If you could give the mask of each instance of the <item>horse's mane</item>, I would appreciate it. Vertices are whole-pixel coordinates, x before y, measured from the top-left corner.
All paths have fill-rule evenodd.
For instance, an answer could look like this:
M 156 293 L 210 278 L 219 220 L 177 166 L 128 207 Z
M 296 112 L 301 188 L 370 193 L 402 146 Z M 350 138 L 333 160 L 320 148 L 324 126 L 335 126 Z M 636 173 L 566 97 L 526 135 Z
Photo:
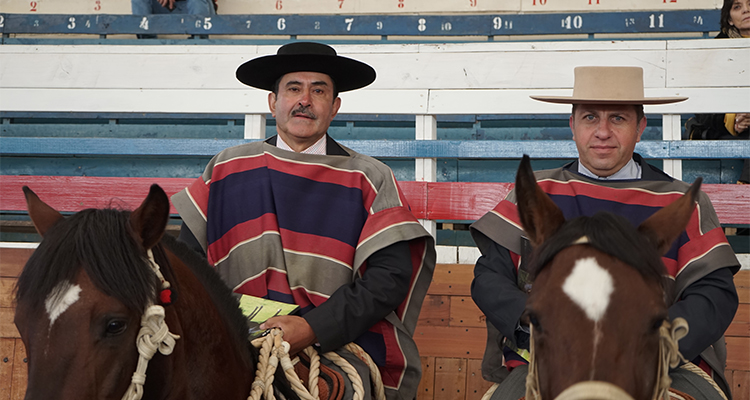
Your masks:
M 605 212 L 599 212 L 590 217 L 579 217 L 566 221 L 560 229 L 548 240 L 544 242 L 532 256 L 531 261 L 531 270 L 536 275 L 545 268 L 559 252 L 583 236 L 588 236 L 589 244 L 598 250 L 614 257 L 635 268 L 646 280 L 658 282 L 664 290 L 666 270 L 657 251 L 656 246 L 647 239 L 645 235 L 639 233 L 627 219 L 621 216 Z
M 143 256 L 141 246 L 136 241 L 129 223 L 129 212 L 112 209 L 86 209 L 66 218 L 59 220 L 45 235 L 37 250 L 30 257 L 17 282 L 16 291 L 17 300 L 26 302 L 36 309 L 58 284 L 64 281 L 73 282 L 81 267 L 98 288 L 121 302 L 129 309 L 141 313 L 156 294 L 156 278 Z
M 142 257 L 143 251 L 130 226 L 130 212 L 109 208 L 105 209 L 87 209 L 60 220 L 47 232 L 39 246 L 29 259 L 19 278 L 15 289 L 17 301 L 23 301 L 35 308 L 40 306 L 59 283 L 64 281 L 73 282 L 81 267 L 99 290 L 113 297 L 135 312 L 142 313 L 148 305 L 156 299 L 157 279 L 146 259 Z M 246 319 L 239 308 L 239 303 L 215 271 L 207 264 L 206 260 L 170 235 L 165 234 L 160 243 L 183 261 L 204 285 L 216 307 L 230 326 L 243 347 L 248 347 Z M 158 260 L 163 268 L 165 260 Z M 177 292 L 179 297 L 179 288 L 174 288 Z M 159 250 L 155 250 L 158 259 Z
M 247 318 L 241 311 L 238 298 L 233 295 L 231 290 L 221 278 L 214 268 L 210 266 L 205 258 L 191 249 L 183 242 L 179 241 L 174 237 L 167 234 L 161 239 L 161 244 L 183 261 L 203 284 L 204 288 L 207 290 L 218 310 L 233 329 L 237 340 L 241 341 L 243 347 L 253 348 L 247 340 L 248 331 Z

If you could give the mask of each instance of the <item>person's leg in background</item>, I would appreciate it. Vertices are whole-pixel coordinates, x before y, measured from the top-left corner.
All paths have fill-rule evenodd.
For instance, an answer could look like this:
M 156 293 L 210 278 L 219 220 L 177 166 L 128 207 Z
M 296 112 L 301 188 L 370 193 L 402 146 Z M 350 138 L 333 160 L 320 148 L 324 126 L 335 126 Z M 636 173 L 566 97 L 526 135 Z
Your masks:
M 178 1 L 181 3 L 187 3 L 187 14 L 200 15 L 207 16 L 211 16 L 216 14 L 213 3 L 213 0 L 186 0 L 184 1 Z M 195 36 L 191 36 L 192 39 L 196 37 L 200 39 L 208 39 L 208 35 L 196 35 Z

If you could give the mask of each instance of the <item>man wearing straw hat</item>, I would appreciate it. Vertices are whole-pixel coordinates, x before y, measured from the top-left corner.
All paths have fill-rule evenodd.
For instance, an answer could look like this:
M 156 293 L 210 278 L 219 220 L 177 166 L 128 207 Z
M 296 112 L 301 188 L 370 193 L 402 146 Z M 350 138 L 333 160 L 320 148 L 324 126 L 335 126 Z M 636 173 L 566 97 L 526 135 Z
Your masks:
M 268 139 L 229 148 L 214 156 L 199 179 L 171 199 L 184 221 L 181 238 L 203 252 L 225 281 L 235 292 L 299 305 L 300 315 L 271 317 L 260 328 L 281 328 L 293 355 L 311 345 L 321 353 L 336 351 L 356 367 L 370 399 L 369 369 L 357 357 L 338 349 L 353 341 L 363 348 L 378 365 L 387 399 L 414 399 L 421 376 L 421 362 L 412 336 L 435 263 L 434 240 L 413 215 L 389 168 L 379 161 L 342 146 L 326 133 L 342 102 L 337 93 L 365 87 L 375 80 L 375 70 L 365 63 L 338 55 L 333 48 L 319 43 L 297 42 L 282 46 L 275 55 L 256 58 L 241 65 L 235 73 L 239 82 L 267 91 L 270 112 L 276 119 L 276 135 Z M 326 380 L 327 398 L 351 399 L 352 385 L 340 371 Z
M 531 96 L 536 100 L 573 105 L 569 123 L 579 155 L 577 160 L 560 168 L 536 172 L 537 181 L 546 180 L 545 190 L 554 192 L 553 200 L 568 218 L 608 211 L 620 214 L 637 226 L 657 209 L 659 194 L 687 191 L 689 184 L 674 179 L 647 163 L 634 150 L 646 126 L 643 104 L 662 104 L 684 101 L 685 97 L 652 98 L 644 97 L 642 68 L 636 67 L 576 67 L 573 97 Z M 509 221 L 515 220 L 515 192 L 511 192 L 496 208 L 471 225 L 471 233 L 482 254 L 475 265 L 472 298 L 488 318 L 488 341 L 483 363 L 484 379 L 501 382 L 491 399 L 517 399 L 524 396 L 530 331 L 520 320 L 526 302 L 528 282 L 523 282 L 526 275 L 522 261 L 529 244 L 519 227 Z M 664 259 L 669 259 L 667 268 L 675 283 L 675 301 L 669 310 L 670 318 L 684 317 L 689 325 L 689 334 L 678 343 L 683 356 L 711 375 L 726 394 L 731 396 L 723 374 L 726 355 L 723 334 L 733 318 L 739 302 L 732 278 L 740 265 L 725 237 L 708 197 L 701 192 L 698 209 L 700 223 L 692 223 Z M 697 375 L 682 368 L 670 372 L 674 388 L 700 399 L 721 398 L 719 392 Z M 575 188 L 596 186 L 583 194 Z

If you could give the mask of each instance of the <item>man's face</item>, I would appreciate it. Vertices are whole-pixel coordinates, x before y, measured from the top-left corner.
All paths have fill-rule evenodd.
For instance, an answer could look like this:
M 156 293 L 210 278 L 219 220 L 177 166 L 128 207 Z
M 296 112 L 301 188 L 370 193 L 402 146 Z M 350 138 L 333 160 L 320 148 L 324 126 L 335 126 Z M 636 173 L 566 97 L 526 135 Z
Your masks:
M 615 173 L 627 164 L 632 157 L 636 143 L 640 141 L 641 136 L 646 126 L 646 118 L 644 117 L 638 122 L 634 105 L 625 105 L 582 104 L 577 106 L 575 112 L 570 118 L 570 125 L 580 158 L 584 166 L 599 177 L 606 177 Z
M 271 112 L 276 119 L 277 132 L 292 149 L 299 152 L 307 148 L 324 136 L 331 122 L 336 115 L 340 106 L 340 98 L 334 98 L 334 89 L 332 80 L 328 75 L 315 72 L 293 72 L 283 76 L 279 83 L 278 94 L 270 93 L 268 99 Z

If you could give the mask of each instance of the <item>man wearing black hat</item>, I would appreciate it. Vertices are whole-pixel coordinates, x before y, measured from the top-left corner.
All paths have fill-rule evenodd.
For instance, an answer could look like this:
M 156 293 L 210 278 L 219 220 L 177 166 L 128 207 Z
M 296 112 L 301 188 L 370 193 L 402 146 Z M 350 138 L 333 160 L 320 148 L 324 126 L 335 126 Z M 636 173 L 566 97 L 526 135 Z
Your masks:
M 283 45 L 275 55 L 253 59 L 237 68 L 237 78 L 248 86 L 269 90 L 269 107 L 276 120 L 277 134 L 269 139 L 225 149 L 210 161 L 201 178 L 171 199 L 184 221 L 181 238 L 206 254 L 208 260 L 235 292 L 300 305 L 300 315 L 272 317 L 261 328 L 280 327 L 294 354 L 313 344 L 320 352 L 337 351 L 353 364 L 363 378 L 365 388 L 369 388 L 369 373 L 358 358 L 338 349 L 350 342 L 358 343 L 378 364 L 388 399 L 414 399 L 421 376 L 421 362 L 412 336 L 435 263 L 434 240 L 412 215 L 390 169 L 381 162 L 342 146 L 327 135 L 327 129 L 340 108 L 338 93 L 364 87 L 375 81 L 375 71 L 364 63 L 337 55 L 334 49 L 323 44 L 299 42 Z M 342 398 L 351 398 L 351 385 L 345 381 Z

